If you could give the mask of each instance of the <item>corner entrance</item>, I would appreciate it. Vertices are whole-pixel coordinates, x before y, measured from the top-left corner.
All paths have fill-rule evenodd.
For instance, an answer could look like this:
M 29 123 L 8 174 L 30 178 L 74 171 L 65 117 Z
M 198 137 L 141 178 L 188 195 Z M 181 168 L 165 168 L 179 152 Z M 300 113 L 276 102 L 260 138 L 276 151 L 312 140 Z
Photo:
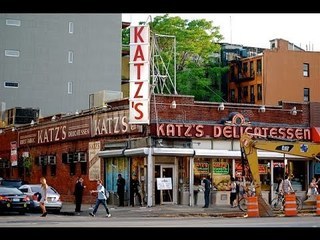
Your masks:
M 155 165 L 155 204 L 174 204 L 174 199 L 176 199 L 175 193 L 176 195 L 175 186 L 176 186 L 175 181 L 175 166 L 172 164 L 164 164 L 160 165 Z M 160 187 L 162 189 L 159 189 L 159 185 L 158 181 L 164 181 L 166 186 Z M 171 185 L 171 190 L 166 188 L 170 188 Z

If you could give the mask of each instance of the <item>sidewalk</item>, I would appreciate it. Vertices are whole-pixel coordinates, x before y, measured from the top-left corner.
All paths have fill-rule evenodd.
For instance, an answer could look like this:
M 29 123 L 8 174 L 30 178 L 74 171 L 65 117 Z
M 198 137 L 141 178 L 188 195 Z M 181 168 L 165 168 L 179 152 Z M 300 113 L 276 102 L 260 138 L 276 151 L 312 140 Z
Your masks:
M 242 212 L 238 207 L 234 208 L 224 205 L 220 206 L 212 205 L 207 208 L 202 208 L 202 206 L 192 206 L 192 207 L 185 205 L 159 205 L 151 207 L 142 207 L 138 206 L 132 207 L 130 206 L 120 207 L 112 205 L 108 205 L 109 211 L 113 217 L 180 217 L 246 217 L 246 212 Z M 74 211 L 75 209 L 75 204 L 71 203 L 65 202 L 61 211 L 61 215 L 73 215 L 77 216 Z M 316 211 L 314 206 L 305 206 L 298 214 L 298 216 L 311 215 L 316 215 Z M 82 212 L 78 215 L 83 216 L 89 216 L 89 212 L 92 212 L 94 205 L 86 204 L 82 204 L 81 208 Z M 97 217 L 101 216 L 105 217 L 105 211 L 102 205 L 100 205 L 96 214 Z M 275 216 L 279 216 L 280 217 L 284 216 L 284 212 L 275 212 Z
M 112 205 L 108 205 L 108 207 L 112 216 L 123 217 L 183 217 L 194 216 L 227 217 L 243 217 L 246 213 L 241 211 L 239 208 L 232 208 L 229 206 L 209 206 L 209 208 L 202 208 L 202 206 L 195 206 L 191 207 L 186 205 L 160 205 L 149 207 L 144 206 L 142 207 L 138 206 L 132 207 L 130 206 L 120 207 Z M 74 211 L 75 209 L 75 204 L 66 202 L 63 205 L 61 212 L 62 215 L 76 215 Z M 93 209 L 94 205 L 86 204 L 82 204 L 80 216 L 88 216 Z M 96 215 L 99 216 L 99 215 L 103 216 L 105 215 L 105 211 L 102 205 L 100 205 Z

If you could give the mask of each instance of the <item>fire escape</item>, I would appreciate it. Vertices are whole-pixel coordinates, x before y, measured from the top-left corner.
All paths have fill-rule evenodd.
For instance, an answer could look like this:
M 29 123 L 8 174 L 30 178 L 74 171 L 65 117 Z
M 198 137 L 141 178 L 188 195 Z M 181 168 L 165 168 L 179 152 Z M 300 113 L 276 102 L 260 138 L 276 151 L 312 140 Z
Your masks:
M 236 89 L 238 92 L 237 99 L 232 99 L 233 102 L 244 103 L 255 103 L 255 98 L 254 94 L 250 93 L 250 97 L 248 100 L 248 89 L 245 90 L 243 87 L 243 83 L 246 82 L 251 81 L 255 79 L 255 75 L 254 70 L 253 68 L 248 69 L 247 65 L 245 65 L 241 59 L 237 59 L 230 61 L 232 67 L 233 65 L 233 69 L 231 72 L 231 81 L 235 83 L 236 87 Z

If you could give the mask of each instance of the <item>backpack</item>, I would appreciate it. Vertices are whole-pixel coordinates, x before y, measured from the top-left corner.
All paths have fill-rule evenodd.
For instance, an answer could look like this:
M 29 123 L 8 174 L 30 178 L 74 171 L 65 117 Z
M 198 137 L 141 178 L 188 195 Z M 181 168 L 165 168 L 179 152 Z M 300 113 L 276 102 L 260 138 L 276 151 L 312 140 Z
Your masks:
M 107 200 L 110 196 L 109 191 L 107 190 L 105 190 L 105 195 Z

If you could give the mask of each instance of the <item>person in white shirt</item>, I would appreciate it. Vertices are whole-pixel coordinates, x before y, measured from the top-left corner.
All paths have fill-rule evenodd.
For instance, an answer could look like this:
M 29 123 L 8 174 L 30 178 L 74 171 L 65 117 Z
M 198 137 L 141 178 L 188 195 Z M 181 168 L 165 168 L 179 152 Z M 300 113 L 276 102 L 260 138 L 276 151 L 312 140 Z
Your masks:
M 106 190 L 102 184 L 102 182 L 99 178 L 97 181 L 97 190 L 91 190 L 90 193 L 98 193 L 98 194 L 95 206 L 92 213 L 91 211 L 89 214 L 90 215 L 94 218 L 97 211 L 100 204 L 102 204 L 104 207 L 106 211 L 106 217 L 111 217 L 111 215 L 107 206 L 107 203 Z

